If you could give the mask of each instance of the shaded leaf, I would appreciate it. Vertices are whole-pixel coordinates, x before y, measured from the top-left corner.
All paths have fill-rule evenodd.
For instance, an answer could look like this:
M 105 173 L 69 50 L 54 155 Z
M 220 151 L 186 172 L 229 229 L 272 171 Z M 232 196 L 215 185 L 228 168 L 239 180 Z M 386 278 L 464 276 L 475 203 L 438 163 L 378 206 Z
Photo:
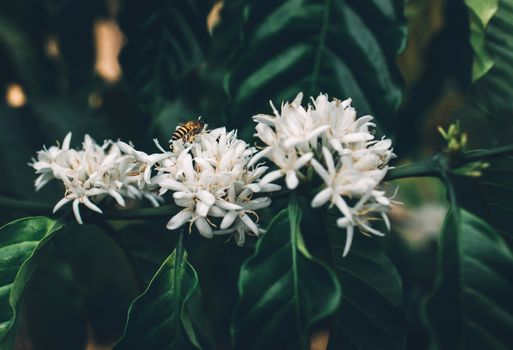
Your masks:
M 497 113 L 498 112 L 511 111 L 511 99 L 513 95 L 513 88 L 510 82 L 513 78 L 513 40 L 511 34 L 513 31 L 513 23 L 510 18 L 513 18 L 513 0 L 499 0 L 498 9 L 490 20 L 486 29 L 485 38 L 486 43 L 485 48 L 493 58 L 494 62 L 493 68 L 476 83 L 475 88 L 475 102 L 489 112 Z M 497 118 L 494 114 L 493 118 Z
M 403 295 L 402 281 L 394 265 L 374 239 L 357 234 L 353 241 L 348 256 L 342 257 L 346 238 L 345 231 L 335 226 L 335 218 L 329 213 L 326 223 L 330 237 L 335 269 L 339 280 L 344 289 L 342 302 L 337 313 L 336 320 L 331 332 L 328 349 L 404 349 L 406 342 L 406 324 Z
M 310 333 L 312 326 L 334 313 L 340 303 L 341 291 L 334 275 L 328 267 L 310 256 L 304 247 L 300 230 L 301 212 L 294 200 L 288 208 L 282 211 L 272 220 L 266 233 L 259 239 L 254 255 L 250 257 L 242 267 L 239 279 L 240 303 L 236 311 L 233 322 L 233 333 L 235 341 L 235 349 L 308 349 Z
M 490 223 L 495 229 L 511 242 L 513 242 L 513 225 L 511 220 L 511 216 L 513 212 L 513 203 L 511 199 L 513 195 L 513 157 L 509 156 L 505 156 L 489 161 L 490 166 L 482 171 L 482 176 L 475 178 L 460 176 L 454 176 L 452 180 L 459 202 L 462 207 Z
M 239 15 L 247 18 L 241 35 L 243 41 L 230 66 L 226 81 L 226 89 L 232 100 L 228 120 L 231 127 L 241 127 L 255 114 L 268 110 L 268 100 L 276 102 L 293 99 L 298 92 L 303 91 L 307 97 L 322 92 L 338 98 L 351 97 L 360 113 L 374 113 L 384 125 L 393 114 L 401 101 L 401 80 L 395 61 L 396 54 L 404 47 L 406 33 L 403 12 L 403 0 L 393 0 L 363 2 L 354 0 L 312 1 L 291 0 L 279 2 L 263 2 L 253 0 L 248 2 Z M 221 21 L 220 27 L 233 23 Z
M 180 88 L 182 78 L 196 68 L 202 60 L 209 41 L 206 18 L 212 4 L 212 0 L 190 0 L 186 1 L 159 0 L 148 3 L 133 1 L 127 2 L 121 16 L 121 27 L 127 38 L 127 44 L 122 51 L 120 58 L 126 82 L 145 110 L 155 116 L 173 99 Z
M 427 304 L 427 315 L 438 349 L 510 349 L 513 345 L 513 303 L 511 297 L 513 293 L 513 283 L 511 279 L 513 272 L 513 255 L 499 235 L 484 221 L 457 207 L 452 207 L 447 216 L 440 243 L 439 267 L 440 272 L 435 291 Z
M 145 288 L 156 272 L 168 256 L 169 252 L 172 248 L 172 243 L 170 239 L 170 235 L 168 231 L 164 232 L 157 230 L 147 224 L 139 223 L 127 226 L 120 230 L 117 236 L 118 243 L 122 245 L 123 250 L 133 264 L 139 277 L 142 281 Z
M 13 347 L 16 327 L 19 320 L 20 302 L 23 292 L 30 281 L 40 259 L 40 254 L 54 234 L 62 225 L 53 220 L 43 217 L 34 217 L 16 220 L 0 228 L 0 268 L 0 344 L 2 349 L 9 349 Z
M 491 19 L 498 9 L 499 0 L 464 0 L 470 12 L 471 42 L 474 52 L 474 58 L 472 70 L 472 80 L 475 81 L 482 77 L 491 69 L 494 64 L 494 58 L 486 46 L 486 40 L 485 36 L 487 27 Z
M 189 305 L 196 305 L 195 299 L 199 290 L 197 274 L 187 260 L 187 254 L 179 242 L 176 250 L 167 258 L 155 275 L 145 292 L 134 301 L 129 310 L 127 323 L 123 337 L 116 344 L 115 349 L 196 349 L 200 348 L 189 309 Z

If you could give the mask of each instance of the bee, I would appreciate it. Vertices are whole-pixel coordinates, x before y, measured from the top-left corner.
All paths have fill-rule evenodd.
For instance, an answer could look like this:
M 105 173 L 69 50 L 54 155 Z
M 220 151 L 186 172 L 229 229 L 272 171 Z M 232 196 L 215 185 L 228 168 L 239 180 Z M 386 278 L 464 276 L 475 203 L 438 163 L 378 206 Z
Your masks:
M 192 142 L 195 136 L 203 131 L 205 124 L 199 117 L 197 120 L 188 121 L 182 124 L 176 128 L 171 137 L 171 141 L 181 140 L 184 142 Z

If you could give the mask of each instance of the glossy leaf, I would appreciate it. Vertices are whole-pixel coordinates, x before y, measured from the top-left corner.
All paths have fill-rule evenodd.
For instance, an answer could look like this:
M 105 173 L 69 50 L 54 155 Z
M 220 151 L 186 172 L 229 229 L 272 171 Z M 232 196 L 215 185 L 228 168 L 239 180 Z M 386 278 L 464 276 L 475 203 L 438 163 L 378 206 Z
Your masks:
M 435 292 L 427 303 L 427 314 L 431 328 L 435 337 L 435 343 L 439 349 L 510 349 L 513 345 L 513 302 L 511 298 L 513 294 L 513 255 L 499 235 L 484 221 L 454 206 L 447 216 L 440 243 L 439 268 L 440 270 Z
M 180 86 L 181 79 L 197 67 L 203 59 L 204 52 L 208 46 L 209 38 L 206 21 L 207 15 L 212 5 L 212 0 L 190 0 L 184 1 L 158 0 L 147 3 L 133 1 L 127 2 L 121 17 L 121 27 L 127 38 L 127 43 L 121 54 L 121 62 L 126 82 L 145 110 L 156 117 L 168 103 L 172 102 Z
M 247 19 L 241 34 L 243 41 L 230 66 L 226 81 L 226 89 L 231 98 L 231 104 L 228 115 L 230 126 L 241 128 L 254 114 L 269 111 L 268 101 L 272 100 L 278 105 L 284 100 L 292 100 L 298 92 L 302 91 L 308 96 L 322 92 L 341 99 L 351 97 L 359 113 L 374 113 L 383 124 L 391 117 L 401 101 L 401 80 L 395 61 L 396 55 L 404 46 L 406 33 L 403 12 L 403 0 L 392 0 L 365 2 L 355 0 L 311 1 L 292 0 L 277 2 L 265 2 L 253 0 L 247 2 L 240 15 Z M 233 24 L 228 21 L 222 22 L 220 26 Z
M 471 36 L 470 40 L 474 51 L 474 59 L 472 71 L 472 80 L 476 81 L 488 72 L 494 64 L 494 58 L 487 48 L 485 36 L 487 27 L 491 19 L 497 10 L 499 4 L 499 0 L 464 0 L 469 10 L 470 16 Z
M 452 181 L 455 187 L 457 197 L 459 202 L 462 207 L 485 220 L 491 224 L 497 232 L 501 233 L 508 241 L 513 242 L 513 225 L 511 220 L 511 216 L 513 212 L 513 203 L 511 199 L 513 195 L 513 157 L 509 156 L 505 156 L 495 159 L 489 160 L 490 166 L 486 169 L 482 171 L 482 176 L 475 178 L 459 176 L 455 176 Z
M 198 279 L 196 272 L 187 260 L 187 254 L 179 242 L 176 250 L 167 258 L 155 275 L 145 292 L 138 297 L 132 304 L 129 310 L 127 323 L 123 337 L 116 344 L 115 349 L 199 349 L 200 347 L 189 306 L 196 305 L 195 299 L 199 290 Z
M 494 60 L 494 65 L 483 78 L 478 81 L 475 87 L 476 102 L 489 112 L 503 112 L 506 110 L 511 110 L 511 99 L 513 96 L 513 88 L 510 82 L 513 77 L 513 41 L 511 34 L 513 31 L 513 23 L 510 18 L 513 18 L 513 0 L 499 0 L 498 6 L 497 10 L 489 21 L 485 34 L 486 49 Z
M 42 251 L 55 232 L 63 226 L 53 220 L 43 217 L 34 217 L 16 220 L 0 228 L 0 274 L 0 348 L 9 350 L 13 347 L 17 324 L 19 320 L 20 302 L 24 291 L 31 279 L 33 273 L 37 266 Z
M 339 280 L 344 289 L 343 298 L 331 331 L 328 349 L 404 349 L 406 342 L 406 324 L 403 295 L 402 281 L 394 265 L 377 243 L 374 238 L 365 237 L 359 233 L 355 236 L 348 255 L 343 258 L 343 252 L 346 238 L 345 231 L 335 226 L 335 218 L 330 215 L 326 219 L 328 232 L 330 238 L 335 269 Z
M 242 267 L 239 279 L 240 303 L 236 311 L 233 322 L 233 333 L 235 341 L 235 349 L 308 349 L 310 333 L 312 326 L 334 313 L 340 303 L 341 291 L 334 275 L 328 267 L 310 256 L 304 247 L 300 230 L 301 212 L 296 203 L 292 202 L 287 209 L 280 212 L 271 222 L 267 231 L 259 240 L 254 255 L 250 257 Z

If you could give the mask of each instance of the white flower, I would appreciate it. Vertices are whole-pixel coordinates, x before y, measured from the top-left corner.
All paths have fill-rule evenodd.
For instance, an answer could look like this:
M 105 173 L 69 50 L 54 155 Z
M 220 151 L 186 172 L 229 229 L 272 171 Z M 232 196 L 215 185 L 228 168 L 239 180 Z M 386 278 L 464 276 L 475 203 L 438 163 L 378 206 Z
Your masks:
M 256 135 L 266 146 L 254 158 L 253 163 L 264 157 L 271 159 L 278 169 L 268 173 L 262 180 L 264 184 L 284 176 L 288 189 L 295 189 L 299 184 L 301 179 L 307 178 L 299 171 L 306 166 L 311 166 L 322 180 L 323 188 L 313 197 L 312 206 L 319 207 L 328 204 L 337 208 L 342 216 L 337 222 L 338 226 L 346 228 L 347 237 L 343 255 L 347 255 L 351 245 L 355 226 L 364 234 L 384 235 L 370 225 L 370 220 L 378 217 L 384 220 L 388 229 L 389 223 L 386 213 L 390 209 L 391 201 L 379 187 L 388 169 L 388 162 L 394 157 L 391 140 L 385 139 L 376 142 L 370 129 L 376 126 L 372 122 L 372 116 L 357 117 L 356 111 L 351 105 L 351 99 L 329 101 L 327 95 L 321 94 L 305 109 L 301 104 L 301 92 L 292 103 L 283 103 L 279 113 L 272 104 L 274 115 L 258 115 L 253 118 L 257 122 Z
M 38 152 L 37 157 L 30 165 L 36 170 L 36 174 L 41 174 L 34 183 L 37 191 L 52 179 L 61 180 L 65 188 L 64 197 L 54 206 L 54 212 L 67 203 L 72 202 L 73 212 L 78 223 L 83 223 L 79 208 L 80 203 L 97 212 L 102 213 L 101 209 L 95 204 L 110 196 L 119 206 L 125 206 L 125 199 L 140 199 L 144 197 L 151 201 L 153 205 L 158 206 L 158 198 L 142 180 L 143 174 L 139 174 L 139 170 L 142 164 L 129 154 L 124 154 L 118 145 L 110 141 L 106 141 L 101 145 L 97 144 L 89 135 L 85 135 L 81 150 L 70 149 L 71 133 L 67 133 L 62 145 L 53 146 L 48 149 L 44 148 Z
M 151 184 L 158 186 L 160 196 L 170 191 L 176 205 L 184 208 L 169 220 L 167 228 L 173 231 L 186 224 L 194 225 L 200 234 L 207 238 L 222 234 L 232 234 L 239 245 L 244 243 L 246 234 L 258 235 L 260 230 L 253 218 L 258 218 L 256 211 L 270 205 L 271 201 L 268 197 L 253 198 L 254 195 L 278 190 L 282 187 L 268 181 L 264 182 L 259 180 L 268 167 L 250 164 L 256 150 L 248 145 L 245 141 L 238 139 L 235 131 L 227 132 L 225 128 L 220 128 L 206 131 L 199 135 L 185 149 L 180 142 L 173 142 L 173 152 L 164 152 L 152 155 L 139 154 L 138 159 L 146 162 L 148 166 L 157 172 L 150 180 Z

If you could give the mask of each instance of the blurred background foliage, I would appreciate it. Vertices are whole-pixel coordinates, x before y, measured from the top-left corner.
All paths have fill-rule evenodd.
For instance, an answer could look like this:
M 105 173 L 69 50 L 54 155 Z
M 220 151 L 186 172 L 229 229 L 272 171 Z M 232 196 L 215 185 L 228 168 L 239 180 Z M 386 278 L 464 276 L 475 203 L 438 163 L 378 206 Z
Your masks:
M 513 124 L 512 111 L 513 52 L 511 35 L 513 0 L 502 0 L 488 23 L 482 57 L 493 60 L 493 67 L 473 85 L 474 40 L 479 36 L 475 15 L 469 8 L 473 2 L 461 0 L 411 0 L 403 7 L 402 1 L 366 2 L 357 0 L 337 1 L 330 15 L 314 2 L 215 1 L 211 0 L 184 1 L 174 7 L 168 0 L 158 0 L 148 3 L 124 0 L 22 0 L 0 2 L 0 195 L 51 204 L 60 196 L 61 188 L 49 186 L 35 194 L 33 188 L 34 173 L 26 165 L 42 145 L 49 146 L 72 130 L 76 145 L 86 132 L 98 140 L 108 138 L 132 141 L 140 150 L 153 151 L 152 137 L 165 143 L 178 123 L 202 116 L 211 126 L 239 127 L 241 136 L 251 139 L 250 116 L 260 112 L 270 113 L 269 99 L 277 105 L 303 90 L 307 96 L 323 92 L 342 99 L 350 95 L 360 114 L 373 113 L 382 131 L 393 140 L 398 165 L 440 152 L 445 144 L 436 129 L 460 119 L 471 149 L 510 144 Z M 24 305 L 24 316 L 17 343 L 20 349 L 45 349 L 100 348 L 108 346 L 121 334 L 129 302 L 140 292 L 174 245 L 174 236 L 164 229 L 162 222 L 113 222 L 111 227 L 69 225 L 52 245 L 29 288 Z M 407 309 L 409 349 L 427 349 L 428 340 L 419 305 L 434 284 L 436 243 L 447 207 L 444 188 L 438 180 L 408 179 L 398 181 L 400 205 L 392 213 L 394 231 L 381 242 L 402 276 Z M 229 344 L 228 326 L 236 298 L 236 281 L 240 263 L 248 257 L 252 249 L 192 237 L 190 260 L 199 273 L 208 313 L 221 350 Z M 511 160 L 499 159 L 479 180 L 454 178 L 465 206 L 503 232 L 511 232 L 508 216 L 512 208 L 495 205 L 511 192 Z M 25 213 L 0 212 L 2 224 Z M 319 60 L 320 47 L 330 53 L 326 59 Z M 319 23 L 329 15 L 327 23 L 319 35 Z

